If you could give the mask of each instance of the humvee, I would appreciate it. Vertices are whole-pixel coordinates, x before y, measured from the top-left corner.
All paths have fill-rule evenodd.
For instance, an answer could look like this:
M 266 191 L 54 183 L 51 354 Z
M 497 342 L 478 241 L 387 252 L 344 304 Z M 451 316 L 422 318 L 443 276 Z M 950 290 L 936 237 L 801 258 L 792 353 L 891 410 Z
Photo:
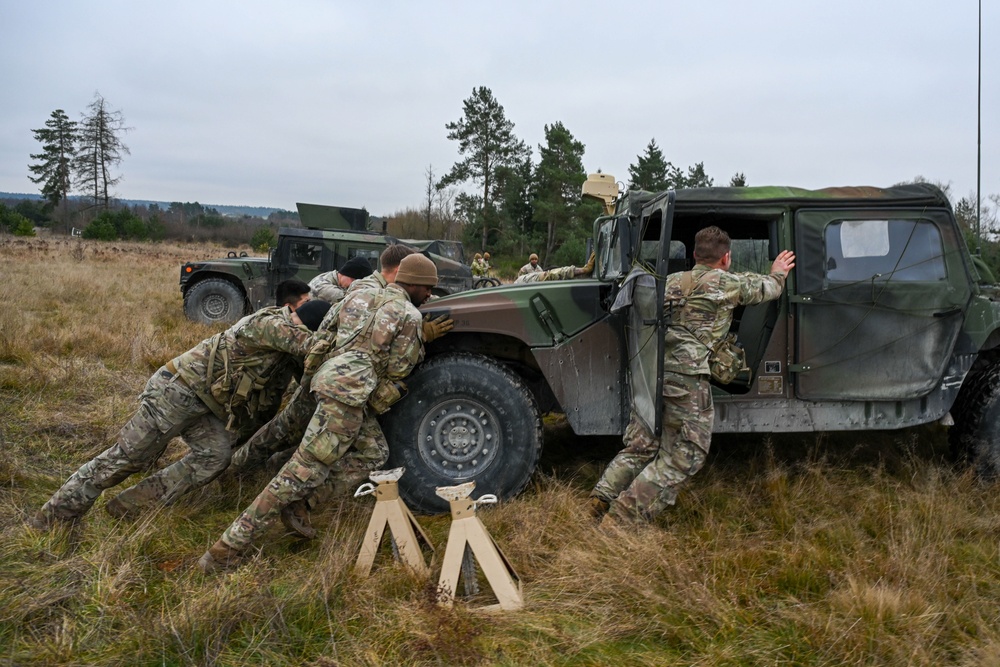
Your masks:
M 664 276 L 691 267 L 694 233 L 715 224 L 731 235 L 733 270 L 767 273 L 779 249 L 793 249 L 798 261 L 779 300 L 736 309 L 732 330 L 746 351 L 750 372 L 731 384 L 714 387 L 716 433 L 895 429 L 938 421 L 950 425 L 949 439 L 988 477 L 1000 469 L 1000 289 L 982 280 L 981 262 L 970 254 L 945 194 L 928 184 L 807 190 L 790 187 L 703 188 L 661 192 L 619 191 L 610 174 L 590 176 L 583 191 L 604 200 L 606 213 L 593 223 L 596 268 L 592 278 L 499 287 L 450 296 L 425 305 L 422 311 L 448 314 L 456 324 L 450 334 L 427 345 L 426 356 L 407 381 L 410 393 L 382 417 L 390 448 L 390 465 L 407 467 L 399 486 L 410 506 L 429 513 L 447 509 L 433 488 L 475 480 L 478 490 L 508 498 L 523 490 L 535 468 L 541 448 L 541 414 L 561 411 L 577 435 L 621 435 L 632 407 L 653 430 L 660 430 L 664 317 L 662 305 Z M 612 305 L 632 269 L 639 269 L 630 307 L 612 313 Z
M 364 256 L 377 271 L 380 253 L 390 244 L 401 243 L 412 246 L 435 261 L 440 279 L 434 293 L 441 296 L 473 288 L 471 269 L 465 262 L 462 244 L 456 241 L 399 239 L 381 232 L 369 230 L 372 220 L 365 209 L 298 203 L 297 208 L 304 228 L 279 228 L 276 247 L 264 258 L 229 252 L 227 258 L 182 264 L 180 275 L 180 288 L 184 297 L 184 312 L 189 319 L 206 324 L 229 323 L 263 306 L 273 305 L 277 284 L 291 277 L 308 282 L 319 274 L 339 268 L 350 258 Z

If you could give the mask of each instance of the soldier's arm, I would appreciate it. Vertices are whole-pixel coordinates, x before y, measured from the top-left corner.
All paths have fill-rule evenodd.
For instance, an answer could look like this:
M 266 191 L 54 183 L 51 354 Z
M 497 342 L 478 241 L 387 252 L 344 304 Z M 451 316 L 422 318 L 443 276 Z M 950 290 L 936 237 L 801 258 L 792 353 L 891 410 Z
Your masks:
M 424 351 L 422 336 L 422 320 L 418 312 L 414 309 L 407 313 L 401 324 L 401 328 L 392 341 L 388 357 L 387 375 L 390 380 L 400 380 L 406 377 L 419 362 L 423 359 Z
M 305 356 L 313 344 L 313 336 L 307 328 L 294 325 L 291 321 L 282 315 L 276 314 L 263 318 L 254 326 L 246 327 L 241 333 L 246 339 L 261 349 L 269 349 L 284 352 L 300 358 Z

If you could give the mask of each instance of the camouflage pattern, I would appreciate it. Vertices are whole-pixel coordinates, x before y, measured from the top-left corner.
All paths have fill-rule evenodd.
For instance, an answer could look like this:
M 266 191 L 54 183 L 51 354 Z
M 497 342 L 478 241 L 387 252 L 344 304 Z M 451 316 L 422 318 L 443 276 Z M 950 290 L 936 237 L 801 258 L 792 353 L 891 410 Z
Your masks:
M 327 481 L 332 467 L 353 449 L 356 464 L 352 468 L 374 469 L 384 464 L 389 451 L 374 416 L 365 406 L 379 382 L 398 381 L 406 377 L 423 356 L 421 316 L 401 287 L 391 283 L 385 290 L 356 290 L 344 300 L 337 323 L 336 350 L 310 380 L 310 389 L 318 404 L 301 443 L 291 458 L 255 500 L 223 534 L 222 541 L 233 549 L 245 549 L 253 540 L 255 535 L 272 524 L 288 504 L 307 497 Z M 340 470 L 341 478 L 349 477 L 351 470 Z
M 345 296 L 346 290 L 339 285 L 339 272 L 335 270 L 329 272 L 323 273 L 310 280 L 308 284 L 314 296 L 327 302 L 333 304 L 339 303 Z
M 616 519 L 627 521 L 650 521 L 676 500 L 678 486 L 702 468 L 709 450 L 714 417 L 708 361 L 711 347 L 728 333 L 736 305 L 749 305 L 779 298 L 785 283 L 784 273 L 774 273 L 769 276 L 747 273 L 736 274 L 698 264 L 691 271 L 672 274 L 666 280 L 664 302 L 669 318 L 665 339 L 663 400 L 663 433 L 656 439 L 633 411 L 623 437 L 623 449 L 608 466 L 591 494 L 611 503 L 609 513 Z
M 527 274 L 542 272 L 544 270 L 538 265 L 533 265 L 529 262 L 521 267 L 518 272 L 518 278 Z
M 781 273 L 766 275 L 751 273 L 732 273 L 698 264 L 691 271 L 671 274 L 667 279 L 664 296 L 664 305 L 671 318 L 665 337 L 665 351 L 664 370 L 687 374 L 709 374 L 710 348 L 727 335 L 732 323 L 734 308 L 739 305 L 750 305 L 777 299 L 784 288 L 785 276 Z M 692 279 L 690 293 L 685 295 L 683 281 L 688 272 Z
M 288 307 L 266 309 L 245 318 L 226 331 L 202 343 L 163 366 L 150 378 L 142 395 L 138 411 L 121 430 L 115 444 L 79 469 L 41 509 L 44 514 L 64 519 L 77 517 L 88 511 L 102 491 L 117 485 L 133 474 L 151 468 L 174 436 L 183 436 L 190 450 L 181 460 L 156 472 L 118 496 L 127 508 L 155 502 L 169 504 L 185 493 L 209 482 L 229 465 L 233 445 L 240 427 L 253 421 L 259 413 L 273 413 L 286 386 L 297 369 L 297 362 L 289 354 L 302 355 L 312 340 L 308 329 L 292 324 Z M 211 384 L 227 377 L 231 380 L 229 394 L 236 395 L 240 377 L 251 374 L 262 382 L 260 387 L 254 385 L 244 399 L 219 402 L 211 391 Z M 226 354 L 216 351 L 212 378 L 208 377 L 208 361 L 216 337 Z M 228 373 L 223 357 L 228 358 Z
M 292 324 L 290 308 L 286 306 L 264 308 L 244 318 L 225 331 L 202 342 L 170 363 L 180 377 L 220 419 L 224 419 L 232 429 L 261 412 L 267 412 L 280 404 L 282 395 L 290 380 L 298 371 L 305 356 L 313 342 L 313 335 L 306 327 Z
M 379 271 L 375 271 L 370 275 L 362 279 L 359 279 L 352 282 L 347 291 L 351 293 L 357 290 L 380 290 L 385 288 L 388 284 L 384 276 Z M 321 323 L 319 329 L 320 332 L 336 331 L 342 300 L 333 307 L 328 312 Z
M 473 260 L 471 267 L 472 275 L 475 277 L 484 277 L 488 275 L 489 268 L 485 260 L 481 257 Z
M 103 491 L 119 484 L 132 474 L 148 469 L 156 462 L 172 438 L 182 435 L 191 448 L 190 453 L 176 463 L 159 471 L 140 484 L 141 488 L 123 501 L 128 503 L 142 499 L 157 499 L 168 504 L 184 493 L 208 482 L 228 465 L 233 436 L 191 389 L 165 367 L 160 367 L 148 381 L 139 398 L 140 404 L 136 413 L 121 429 L 114 444 L 75 472 L 41 509 L 44 515 L 65 520 L 78 518 L 88 511 Z
M 576 275 L 577 267 L 571 265 L 548 270 L 542 270 L 536 266 L 538 270 L 519 274 L 515 281 L 517 284 L 549 281 L 566 280 L 573 279 Z
M 624 447 L 608 466 L 591 494 L 610 502 L 610 513 L 617 519 L 634 522 L 651 520 L 676 501 L 678 486 L 701 469 L 709 451 L 714 413 L 709 376 L 666 372 L 664 380 L 664 428 L 660 438 L 655 438 L 633 412 L 623 438 Z

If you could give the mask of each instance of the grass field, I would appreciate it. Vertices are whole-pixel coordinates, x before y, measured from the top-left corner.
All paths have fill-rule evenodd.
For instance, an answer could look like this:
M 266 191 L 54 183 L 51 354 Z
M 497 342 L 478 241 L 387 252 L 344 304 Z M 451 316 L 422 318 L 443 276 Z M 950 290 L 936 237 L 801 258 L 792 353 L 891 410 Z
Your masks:
M 890 433 L 717 437 L 707 466 L 681 495 L 678 507 L 651 526 L 623 533 L 602 533 L 584 514 L 587 493 L 618 444 L 612 439 L 574 437 L 558 415 L 546 418 L 544 462 L 526 494 L 479 513 L 524 582 L 524 610 L 486 614 L 475 608 L 492 600 L 488 590 L 447 610 L 434 605 L 434 588 L 450 522 L 449 517 L 420 517 L 436 548 L 432 582 L 419 580 L 382 552 L 369 579 L 358 579 L 351 571 L 372 506 L 371 498 L 335 500 L 315 518 L 321 538 L 303 544 L 273 529 L 251 562 L 229 574 L 204 576 L 195 561 L 266 482 L 268 476 L 225 477 L 174 506 L 131 522 L 113 520 L 104 510 L 105 497 L 80 524 L 40 534 L 23 523 L 79 465 L 106 447 L 135 408 L 135 398 L 153 369 L 215 331 L 184 320 L 178 283 L 180 261 L 223 254 L 223 250 L 203 247 L 0 238 L 0 663 L 15 665 L 836 665 L 1000 665 L 1000 502 L 995 491 L 948 462 L 945 428 L 935 426 Z M 175 440 L 160 466 L 179 456 L 185 445 Z

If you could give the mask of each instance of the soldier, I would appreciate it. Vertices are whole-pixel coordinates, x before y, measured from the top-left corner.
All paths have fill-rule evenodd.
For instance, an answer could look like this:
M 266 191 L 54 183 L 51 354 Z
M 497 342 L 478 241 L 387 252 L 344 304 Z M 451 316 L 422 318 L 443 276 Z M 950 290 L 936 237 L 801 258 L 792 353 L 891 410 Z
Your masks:
M 338 317 L 336 343 L 332 356 L 324 361 L 310 381 L 317 406 L 302 441 L 291 458 L 254 501 L 199 560 L 199 568 L 209 572 L 235 565 L 256 537 L 274 522 L 286 507 L 302 499 L 324 482 L 332 466 L 352 448 L 372 448 L 359 454 L 383 465 L 389 451 L 375 417 L 401 397 L 400 382 L 423 357 L 421 315 L 415 306 L 426 300 L 437 281 L 436 267 L 432 261 L 419 253 L 403 258 L 394 281 L 382 290 L 357 290 L 344 300 Z M 378 436 L 364 443 L 358 437 L 364 427 Z
M 492 270 L 491 260 L 491 256 L 489 252 L 485 252 L 483 256 L 483 260 L 485 269 L 484 275 L 489 275 Z
M 309 300 L 311 290 L 309 285 L 303 281 L 296 279 L 289 279 L 279 283 L 276 288 L 276 306 L 280 307 L 288 305 L 292 313 L 301 305 Z
M 670 309 L 670 319 L 665 336 L 663 403 L 663 433 L 657 440 L 633 412 L 623 437 L 624 448 L 609 465 L 591 493 L 590 512 L 596 519 L 607 513 L 604 521 L 609 523 L 650 521 L 667 507 L 675 503 L 679 486 L 701 468 L 709 450 L 714 416 L 709 369 L 710 349 L 728 333 L 736 306 L 755 304 L 779 298 L 788 274 L 796 263 L 792 251 L 782 251 L 773 262 L 770 275 L 730 273 L 731 257 L 729 236 L 717 226 L 701 229 L 695 236 L 694 257 L 697 265 L 690 271 L 671 274 L 666 281 L 664 308 Z
M 544 270 L 538 265 L 538 254 L 532 253 L 529 256 L 529 262 L 520 268 L 518 272 L 518 277 L 531 273 L 536 273 Z
M 288 307 L 266 307 L 240 320 L 229 329 L 206 340 L 160 367 L 147 382 L 137 413 L 121 428 L 115 444 L 77 470 L 28 522 L 37 529 L 47 529 L 55 521 L 74 521 L 86 514 L 103 491 L 122 483 L 128 476 L 152 466 L 174 436 L 183 436 L 191 451 L 176 463 L 160 470 L 118 495 L 107 504 L 107 511 L 118 518 L 154 502 L 169 504 L 185 493 L 209 482 L 229 465 L 235 431 L 261 411 L 272 409 L 312 343 L 311 329 L 315 331 L 330 305 L 318 301 L 305 303 L 293 314 Z
M 339 271 L 335 270 L 318 275 L 309 282 L 309 286 L 315 296 L 332 304 L 336 304 L 343 299 L 347 289 L 354 280 L 366 278 L 372 274 L 372 267 L 366 258 L 358 256 L 350 259 L 343 265 Z
M 470 266 L 473 277 L 486 277 L 488 269 L 486 261 L 484 259 L 482 254 L 476 253 L 473 261 Z
M 572 265 L 548 270 L 542 270 L 521 274 L 515 280 L 516 284 L 558 280 L 567 280 L 591 274 L 595 265 L 595 256 L 593 252 L 587 263 L 582 267 L 577 267 Z
M 248 470 L 264 462 L 273 454 L 286 448 L 297 446 L 304 434 L 305 429 L 316 408 L 316 403 L 308 389 L 308 379 L 303 379 L 304 387 L 300 387 L 277 416 L 259 429 L 247 442 L 233 454 L 233 467 L 237 470 Z M 394 280 L 402 259 L 416 251 L 402 244 L 391 244 L 380 255 L 381 271 L 355 281 L 349 287 L 348 292 L 365 289 L 383 289 Z M 319 327 L 322 336 L 335 336 L 340 308 L 332 308 Z

